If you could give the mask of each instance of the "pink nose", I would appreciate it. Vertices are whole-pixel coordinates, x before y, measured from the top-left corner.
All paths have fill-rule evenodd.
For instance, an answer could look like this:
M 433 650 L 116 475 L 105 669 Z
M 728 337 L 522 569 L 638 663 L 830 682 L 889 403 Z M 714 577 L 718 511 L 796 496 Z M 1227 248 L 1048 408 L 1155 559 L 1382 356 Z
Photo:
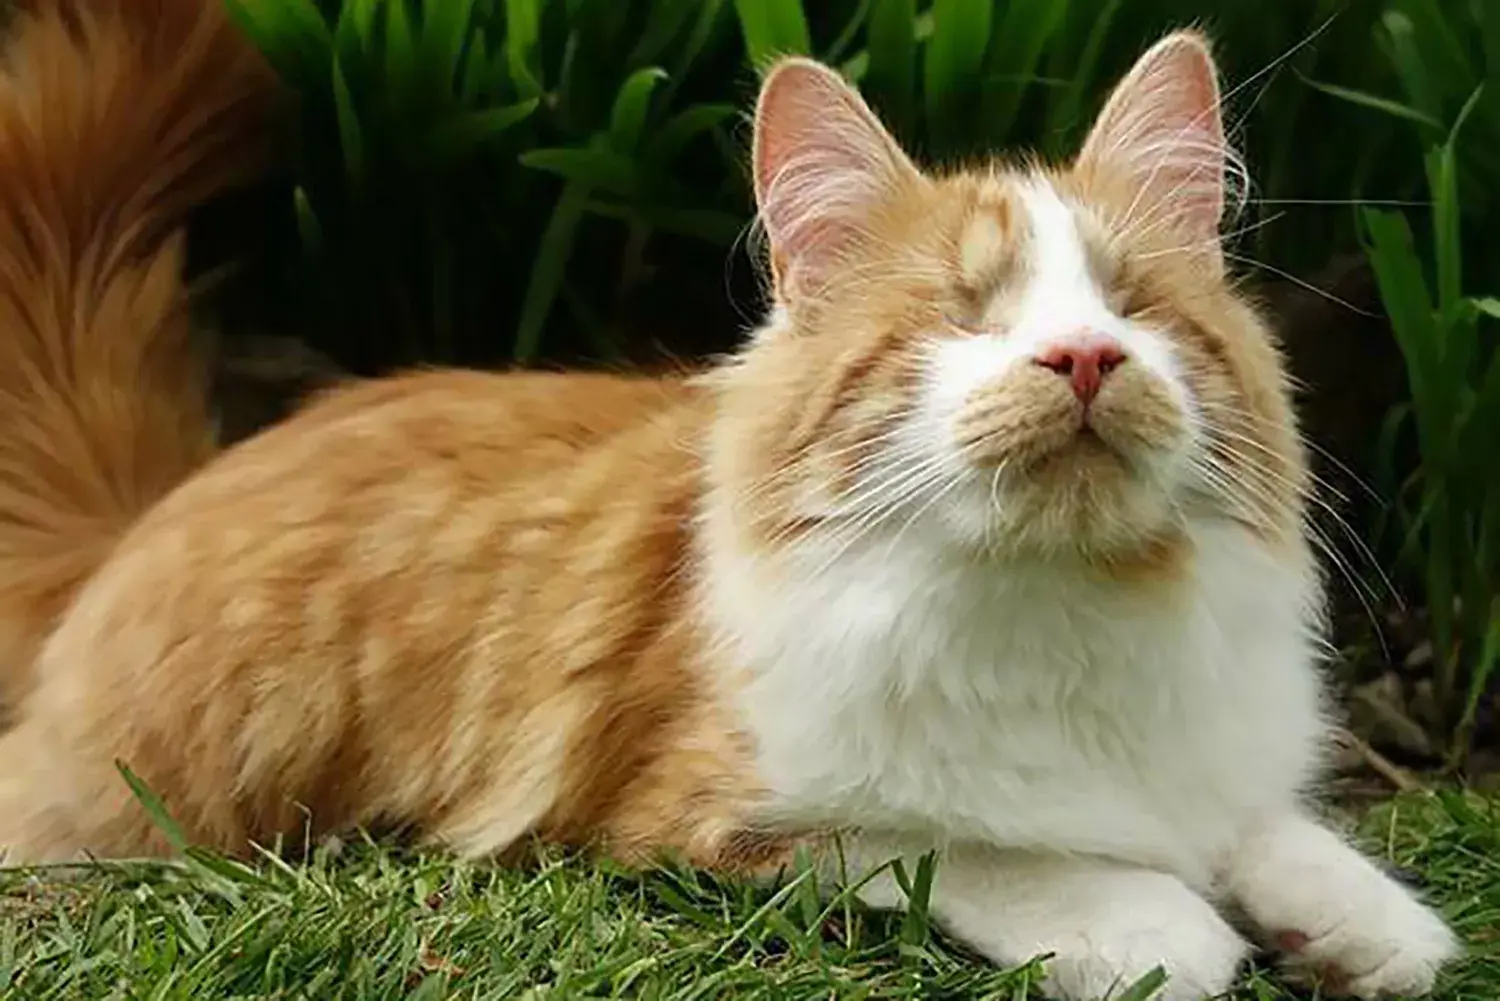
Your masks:
M 1034 359 L 1036 364 L 1049 369 L 1068 379 L 1077 398 L 1086 406 L 1096 397 L 1106 376 L 1126 360 L 1126 354 L 1118 342 L 1105 335 L 1085 331 L 1073 334 L 1046 347 Z

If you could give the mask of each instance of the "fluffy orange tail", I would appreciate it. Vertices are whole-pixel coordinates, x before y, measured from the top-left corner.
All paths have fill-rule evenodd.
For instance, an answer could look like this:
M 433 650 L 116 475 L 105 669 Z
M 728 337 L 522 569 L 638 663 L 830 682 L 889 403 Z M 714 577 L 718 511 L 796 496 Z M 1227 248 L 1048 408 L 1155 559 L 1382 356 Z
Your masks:
M 31 0 L 14 16 L 0 73 L 0 707 L 13 706 L 28 686 L 32 658 L 75 592 L 106 557 L 119 535 L 136 517 L 205 460 L 213 447 L 202 371 L 191 349 L 187 298 L 181 275 L 184 215 L 195 206 L 256 168 L 276 87 L 268 69 L 216 0 Z

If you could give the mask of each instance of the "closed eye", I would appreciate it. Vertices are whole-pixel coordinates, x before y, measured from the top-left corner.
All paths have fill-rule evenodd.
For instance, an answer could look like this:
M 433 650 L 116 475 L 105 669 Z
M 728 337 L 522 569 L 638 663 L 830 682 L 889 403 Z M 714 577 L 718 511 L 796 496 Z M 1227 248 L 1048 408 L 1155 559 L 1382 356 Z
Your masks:
M 1150 312 L 1159 302 L 1141 281 L 1117 281 L 1111 286 L 1107 296 L 1108 305 L 1111 310 L 1124 319 L 1136 319 Z
M 980 326 L 973 318 L 956 315 L 950 313 L 944 315 L 943 320 L 946 326 L 954 332 L 969 335 L 977 335 L 981 333 Z

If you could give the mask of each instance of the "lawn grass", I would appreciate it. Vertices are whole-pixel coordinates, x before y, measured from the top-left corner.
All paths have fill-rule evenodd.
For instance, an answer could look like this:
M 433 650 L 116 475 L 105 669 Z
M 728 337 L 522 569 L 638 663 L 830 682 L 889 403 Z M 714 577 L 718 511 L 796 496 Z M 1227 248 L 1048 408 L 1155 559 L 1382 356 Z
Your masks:
M 699 874 L 671 871 L 635 875 L 539 853 L 533 867 L 507 870 L 360 842 L 337 851 L 321 848 L 296 865 L 268 859 L 251 868 L 200 856 L 183 865 L 135 864 L 93 867 L 79 880 L 0 870 L 0 998 L 274 999 L 603 998 L 1025 998 L 1036 969 L 994 970 L 926 931 L 922 922 L 864 912 L 844 901 L 820 905 L 805 880 L 776 891 L 719 885 Z M 1500 801 L 1445 795 L 1406 796 L 1368 815 L 1361 827 L 1366 846 L 1399 868 L 1417 875 L 1471 944 L 1471 955 L 1442 985 L 1441 1001 L 1493 1001 L 1500 996 Z M 1235 1001 L 1275 1001 L 1299 996 L 1259 969 L 1251 974 Z

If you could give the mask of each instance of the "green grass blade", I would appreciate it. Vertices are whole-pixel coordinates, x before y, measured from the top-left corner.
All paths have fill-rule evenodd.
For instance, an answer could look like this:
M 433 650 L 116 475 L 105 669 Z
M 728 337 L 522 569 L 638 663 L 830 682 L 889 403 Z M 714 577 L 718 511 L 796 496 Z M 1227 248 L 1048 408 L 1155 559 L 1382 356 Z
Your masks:
M 1461 299 L 1462 285 L 1459 207 L 1454 149 L 1451 143 L 1432 149 L 1424 159 L 1432 200 L 1433 257 L 1436 279 L 1438 309 L 1446 322 L 1453 323 Z
M 947 149 L 958 144 L 965 131 L 963 119 L 964 108 L 974 108 L 976 83 L 980 78 L 991 33 L 993 5 L 990 0 L 935 0 L 932 9 L 933 29 L 925 47 L 923 71 L 924 106 L 932 138 L 940 148 Z
M 735 7 L 750 62 L 760 72 L 778 56 L 797 54 L 806 55 L 812 51 L 808 26 L 801 0 L 735 0 Z
M 1170 979 L 1164 967 L 1157 966 L 1142 976 L 1127 988 L 1116 995 L 1117 1001 L 1149 1001 L 1156 996 L 1158 992 Z
M 1440 120 L 1411 105 L 1362 91 L 1314 79 L 1303 77 L 1303 82 L 1316 89 L 1350 103 L 1365 107 L 1418 124 L 1435 133 L 1441 132 L 1444 126 Z
M 1439 332 L 1410 227 L 1400 213 L 1366 208 L 1361 214 L 1369 240 L 1368 255 L 1381 297 L 1404 357 L 1424 454 L 1436 457 L 1440 444 L 1431 438 L 1433 419 L 1436 415 L 1434 394 L 1442 388 L 1431 384 L 1438 371 Z
M 1013 0 L 1007 6 L 1005 15 L 995 27 L 986 62 L 985 97 L 981 107 L 981 123 L 993 143 L 1013 134 L 1017 116 L 1028 82 L 1038 78 L 1041 60 L 1050 42 L 1065 20 L 1068 8 L 1067 0 Z
M 671 44 L 680 35 L 699 5 L 699 0 L 656 0 L 651 5 L 648 19 L 626 61 L 627 65 L 639 65 L 655 63 L 667 53 Z
M 334 27 L 332 49 L 336 56 L 348 65 L 362 64 L 372 51 L 373 37 L 373 28 L 368 19 L 373 17 L 375 7 L 373 0 L 366 0 L 357 5 L 351 4 L 342 10 Z
M 1430 152 L 1425 159 L 1432 204 L 1433 256 L 1438 294 L 1438 307 L 1447 330 L 1444 340 L 1447 347 L 1445 363 L 1450 384 L 1457 388 L 1467 381 L 1478 348 L 1477 330 L 1472 322 L 1466 322 L 1465 311 L 1473 307 L 1463 299 L 1463 271 L 1460 197 L 1456 148 L 1459 136 L 1483 93 L 1483 86 L 1476 86 L 1455 119 L 1446 142 Z
M 357 190 L 362 185 L 364 174 L 364 146 L 358 118 L 340 60 L 335 58 L 332 63 L 332 89 L 334 94 L 337 123 L 346 172 L 352 186 Z
M 1479 706 L 1488 689 L 1500 660 L 1500 611 L 1493 608 L 1494 597 L 1490 595 L 1491 603 L 1485 607 L 1491 612 L 1478 656 L 1469 665 L 1469 674 L 1462 711 L 1455 729 L 1454 757 L 1460 762 L 1468 751 Z
M 731 104 L 700 104 L 684 110 L 663 123 L 647 141 L 647 153 L 651 161 L 659 167 L 663 167 L 673 162 L 695 138 L 740 114 L 738 107 Z
M 486 95 L 490 62 L 487 42 L 483 34 L 476 33 L 472 36 L 468 50 L 465 54 L 459 93 L 460 101 L 465 104 L 475 101 Z
M 819 887 L 817 861 L 807 845 L 800 845 L 794 853 L 794 869 L 799 872 L 808 872 L 808 878 L 801 883 L 793 901 L 798 912 L 798 926 L 806 935 L 811 946 L 815 951 L 820 927 L 822 893 Z
M 275 4 L 256 3 L 245 0 L 218 0 L 225 3 L 231 17 L 262 52 L 281 78 L 298 88 L 313 77 L 322 74 L 333 45 L 332 31 L 311 0 L 288 0 Z
M 560 147 L 529 150 L 519 158 L 522 165 L 557 175 L 572 182 L 627 197 L 635 191 L 637 181 L 635 165 L 630 159 L 612 150 Z
M 1476 328 L 1470 335 L 1484 344 L 1487 355 L 1482 374 L 1476 381 L 1472 405 L 1465 420 L 1462 440 L 1456 451 L 1459 456 L 1493 455 L 1500 451 L 1500 349 L 1493 340 L 1482 336 L 1493 332 L 1480 329 L 1489 319 L 1500 318 L 1500 302 L 1492 305 L 1496 312 L 1490 312 L 1476 299 L 1470 301 L 1469 320 Z M 1468 506 L 1478 513 L 1479 523 L 1474 559 L 1492 590 L 1500 591 L 1500 529 L 1500 468 L 1493 462 L 1469 462 L 1460 467 L 1471 474 L 1473 496 Z
M 1395 0 L 1404 16 L 1412 26 L 1411 38 L 1416 50 L 1415 58 L 1420 62 L 1427 76 L 1427 83 L 1440 107 L 1445 107 L 1471 92 L 1480 78 L 1472 61 L 1469 46 L 1459 38 L 1456 29 L 1468 20 L 1452 0 Z
M 724 0 L 698 0 L 698 15 L 670 70 L 671 81 L 668 86 L 665 101 L 670 104 L 676 89 L 685 78 L 704 50 L 713 34 L 722 13 Z
M 1486 86 L 1482 83 L 1474 86 L 1463 104 L 1450 129 L 1447 142 L 1456 145 L 1458 136 L 1463 129 L 1471 115 L 1480 105 L 1486 91 Z
M 1442 100 L 1431 76 L 1433 68 L 1420 49 L 1412 20 L 1403 12 L 1394 9 L 1386 11 L 1380 20 L 1390 43 L 1391 57 L 1410 104 L 1431 119 L 1439 120 L 1443 118 Z
M 667 79 L 666 70 L 654 66 L 640 69 L 631 74 L 621 87 L 612 108 L 609 133 L 611 144 L 616 151 L 625 154 L 633 153 L 636 149 L 649 111 L 653 93 L 659 84 Z
M 1487 8 L 1479 8 L 1479 29 L 1482 53 L 1485 65 L 1484 85 L 1487 93 L 1485 104 L 1486 116 L 1492 130 L 1500 134 L 1500 14 L 1491 3 Z
M 341 32 L 347 23 L 365 54 L 373 50 L 375 30 L 382 0 L 346 0 L 340 11 L 338 28 Z
M 296 185 L 293 191 L 294 215 L 301 248 L 304 258 L 311 259 L 318 257 L 322 253 L 324 245 L 323 231 L 306 191 L 302 186 Z
M 836 65 L 846 58 L 861 30 L 865 25 L 870 14 L 871 0 L 857 0 L 855 8 L 836 37 L 819 57 L 829 65 Z
M 417 39 L 404 0 L 388 0 L 386 5 L 385 44 L 385 89 L 398 113 L 404 115 L 414 113 L 418 103 L 418 78 L 420 62 L 417 47 Z
M 539 352 L 542 334 L 562 285 L 572 253 L 577 231 L 584 217 L 591 190 L 586 184 L 572 183 L 564 188 L 555 206 L 550 220 L 540 239 L 522 307 L 513 345 L 513 359 L 524 366 L 535 361 Z
M 522 99 L 541 97 L 544 87 L 532 70 L 532 62 L 540 37 L 540 7 L 542 0 L 504 0 L 506 13 L 505 63 L 513 88 Z
M 475 0 L 442 0 L 436 3 L 429 2 L 422 6 L 421 55 L 423 68 L 430 74 L 436 92 L 446 96 L 461 80 L 462 60 L 465 44 L 471 33 L 471 21 Z
M 899 938 L 902 945 L 909 948 L 926 946 L 931 939 L 932 931 L 931 909 L 932 893 L 938 863 L 936 851 L 928 851 L 917 860 L 917 867 L 906 906 Z
M 440 160 L 453 159 L 465 155 L 474 148 L 493 139 L 531 116 L 540 104 L 536 98 L 510 105 L 473 111 L 459 112 L 449 116 L 429 133 L 425 144 L 432 156 Z
M 869 16 L 866 48 L 868 59 L 863 81 L 863 89 L 899 135 L 913 136 L 915 127 L 918 51 L 915 32 L 916 0 L 874 0 Z
M 1055 136 L 1071 138 L 1088 124 L 1082 120 L 1085 99 L 1096 87 L 1099 75 L 1099 66 L 1105 43 L 1110 36 L 1111 28 L 1125 0 L 1107 0 L 1091 18 L 1092 24 L 1081 53 L 1073 64 L 1073 82 L 1050 107 L 1048 131 Z
M 116 760 L 115 766 L 139 803 L 174 850 L 180 853 L 188 851 L 189 843 L 183 828 L 170 814 L 161 798 L 122 761 Z
M 773 913 L 780 910 L 786 902 L 794 898 L 801 885 L 812 877 L 813 870 L 808 869 L 797 873 L 793 878 L 780 885 L 769 899 L 762 904 L 735 928 L 732 933 L 719 945 L 713 955 L 715 959 L 721 958 L 749 935 Z

